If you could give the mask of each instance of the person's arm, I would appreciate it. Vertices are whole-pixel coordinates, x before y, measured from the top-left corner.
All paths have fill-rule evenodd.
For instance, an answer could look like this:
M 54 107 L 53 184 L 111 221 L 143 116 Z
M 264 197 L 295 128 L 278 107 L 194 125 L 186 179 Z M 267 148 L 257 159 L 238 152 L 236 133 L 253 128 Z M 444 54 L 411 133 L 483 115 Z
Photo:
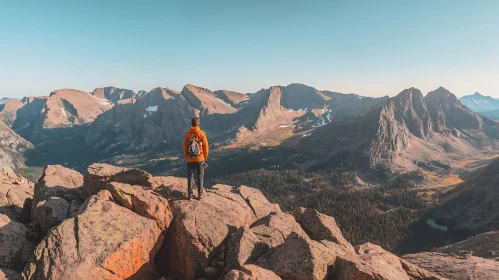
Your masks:
M 204 134 L 203 141 L 203 153 L 206 161 L 208 158 L 209 150 L 209 146 L 208 141 L 206 135 L 207 134 Z
M 188 154 L 187 139 L 187 134 L 184 135 L 183 144 L 183 150 L 185 159 L 188 160 Z

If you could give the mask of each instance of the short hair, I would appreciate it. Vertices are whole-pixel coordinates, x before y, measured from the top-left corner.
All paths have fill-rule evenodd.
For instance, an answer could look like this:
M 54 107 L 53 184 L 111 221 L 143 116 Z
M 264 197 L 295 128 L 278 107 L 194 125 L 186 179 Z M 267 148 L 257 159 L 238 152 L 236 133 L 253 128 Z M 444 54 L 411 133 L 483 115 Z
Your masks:
M 199 126 L 200 124 L 200 119 L 198 117 L 194 117 L 191 122 L 191 126 L 194 127 Z

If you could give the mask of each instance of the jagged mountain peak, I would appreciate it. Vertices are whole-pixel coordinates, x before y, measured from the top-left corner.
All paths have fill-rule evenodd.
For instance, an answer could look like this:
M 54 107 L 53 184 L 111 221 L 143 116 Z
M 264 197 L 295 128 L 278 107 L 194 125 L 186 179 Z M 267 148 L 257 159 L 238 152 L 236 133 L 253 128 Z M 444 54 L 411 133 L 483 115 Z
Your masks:
M 49 97 L 47 96 L 26 96 L 22 98 L 21 101 L 24 104 L 29 104 L 36 100 L 45 100 Z
M 215 96 L 220 100 L 221 100 L 231 106 L 235 106 L 239 104 L 248 100 L 248 96 L 245 94 L 237 92 L 226 90 L 218 90 L 214 92 Z
M 142 100 L 146 100 L 152 102 L 161 102 L 165 100 L 172 99 L 183 98 L 180 91 L 173 90 L 169 88 L 166 88 L 158 87 L 153 89 L 149 92 L 144 94 L 140 97 Z
M 197 86 L 190 84 L 184 86 L 181 92 L 185 99 L 195 108 L 200 111 L 200 115 L 221 114 L 229 114 L 237 111 L 238 110 L 226 104 L 217 98 L 213 92 L 208 89 Z
M 442 87 L 435 90 L 428 93 L 424 98 L 428 108 L 432 107 L 443 107 L 449 110 L 452 108 L 457 108 L 461 110 L 469 111 L 470 110 L 461 104 L 456 96 L 448 90 Z
M 109 87 L 98 88 L 94 89 L 94 91 L 90 94 L 93 96 L 97 98 L 107 100 L 113 103 L 115 103 L 119 101 L 120 100 L 128 99 L 132 99 L 137 97 L 137 94 L 132 90 L 114 87 L 112 86 L 107 86 Z
M 395 118 L 403 120 L 410 132 L 419 138 L 424 138 L 428 136 L 431 130 L 431 119 L 422 93 L 419 89 L 412 87 L 401 92 L 396 96 L 391 99 L 391 101 L 395 107 L 394 112 L 396 114 Z
M 440 98 L 438 99 L 443 100 L 447 99 L 454 102 L 457 102 L 458 100 L 456 96 L 444 87 L 440 86 L 439 88 L 428 93 L 426 97 L 431 98 Z
M 148 93 L 152 93 L 159 92 L 164 93 L 170 95 L 177 95 L 181 94 L 181 92 L 176 90 L 171 89 L 167 87 L 158 87 L 153 89 Z
M 55 95 L 61 95 L 78 94 L 89 94 L 86 92 L 74 89 L 68 88 L 62 88 L 64 89 L 60 89 L 52 91 L 49 95 L 49 98 Z
M 398 100 L 402 101 L 404 100 L 411 101 L 415 99 L 418 100 L 423 100 L 424 97 L 423 96 L 422 92 L 418 89 L 414 87 L 411 87 L 400 92 L 399 94 L 392 98 L 392 100 Z

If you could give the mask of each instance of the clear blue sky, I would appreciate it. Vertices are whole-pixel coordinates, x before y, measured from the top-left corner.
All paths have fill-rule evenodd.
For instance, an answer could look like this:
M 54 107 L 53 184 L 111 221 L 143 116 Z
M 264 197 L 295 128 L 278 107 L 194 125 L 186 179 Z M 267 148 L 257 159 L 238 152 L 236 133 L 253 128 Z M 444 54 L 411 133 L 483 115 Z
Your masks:
M 213 89 L 226 89 L 244 92 L 253 92 L 265 87 L 299 82 L 319 88 L 374 96 L 393 95 L 405 88 L 416 86 L 425 93 L 442 85 L 459 96 L 477 91 L 499 98 L 499 0 L 460 1 L 456 0 L 407 0 L 299 1 L 243 0 L 221 1 L 118 1 L 102 0 L 26 1 L 4 0 L 0 2 L 0 96 L 45 95 L 57 88 L 73 88 L 90 91 L 97 87 L 112 85 L 125 88 L 149 90 L 157 86 L 179 89 L 189 83 Z

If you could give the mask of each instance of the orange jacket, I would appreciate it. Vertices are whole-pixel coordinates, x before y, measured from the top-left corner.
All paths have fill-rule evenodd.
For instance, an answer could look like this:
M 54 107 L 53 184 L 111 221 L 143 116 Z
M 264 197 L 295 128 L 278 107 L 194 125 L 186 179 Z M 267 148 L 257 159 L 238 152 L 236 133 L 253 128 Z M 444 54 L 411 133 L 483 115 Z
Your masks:
M 198 127 L 191 127 L 189 131 L 185 134 L 183 142 L 183 149 L 184 155 L 185 157 L 188 162 L 197 162 L 206 161 L 208 157 L 209 149 L 208 141 L 205 133 L 197 126 Z M 191 158 L 188 154 L 188 143 L 191 137 L 196 134 L 197 135 L 197 139 L 201 140 L 199 142 L 201 153 L 198 157 L 194 158 Z

